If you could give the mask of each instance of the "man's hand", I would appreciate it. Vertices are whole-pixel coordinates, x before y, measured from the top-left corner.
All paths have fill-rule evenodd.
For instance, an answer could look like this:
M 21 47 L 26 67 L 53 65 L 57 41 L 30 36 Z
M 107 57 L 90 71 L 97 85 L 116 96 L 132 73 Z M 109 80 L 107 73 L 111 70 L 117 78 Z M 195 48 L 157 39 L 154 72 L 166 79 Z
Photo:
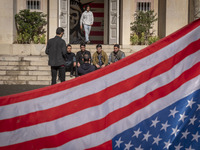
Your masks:
M 106 65 L 102 65 L 101 68 L 104 68 L 105 66 Z
M 78 61 L 77 66 L 80 67 L 80 63 Z
M 81 31 L 83 27 L 82 28 L 82 24 L 80 27 Z
M 97 68 L 101 68 L 100 67 L 97 63 L 96 66 Z

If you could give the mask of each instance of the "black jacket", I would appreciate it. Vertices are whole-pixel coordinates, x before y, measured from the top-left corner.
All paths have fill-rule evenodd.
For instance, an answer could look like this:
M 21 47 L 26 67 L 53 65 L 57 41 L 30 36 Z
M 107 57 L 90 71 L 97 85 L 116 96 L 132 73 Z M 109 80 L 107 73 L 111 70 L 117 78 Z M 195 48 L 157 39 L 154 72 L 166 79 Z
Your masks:
M 80 51 L 77 52 L 76 57 L 76 62 L 78 62 L 82 65 L 84 63 L 82 59 L 85 54 L 88 54 L 90 59 L 91 59 L 91 53 L 89 51 L 85 50 L 84 52 Z
M 95 66 L 92 65 L 88 63 L 85 63 L 81 65 L 78 69 L 78 75 L 81 75 L 79 76 L 84 75 L 93 71 L 95 71 Z
M 51 39 L 48 41 L 45 53 L 49 56 L 49 63 L 48 61 L 49 66 L 60 66 L 65 64 L 65 56 L 67 52 L 66 49 L 66 44 L 64 40 L 60 37 L 59 36 L 55 36 L 55 37 Z
M 75 54 L 73 52 L 69 53 L 67 52 L 65 56 L 65 65 L 67 66 L 71 66 L 72 65 L 73 67 L 73 62 L 76 62 Z

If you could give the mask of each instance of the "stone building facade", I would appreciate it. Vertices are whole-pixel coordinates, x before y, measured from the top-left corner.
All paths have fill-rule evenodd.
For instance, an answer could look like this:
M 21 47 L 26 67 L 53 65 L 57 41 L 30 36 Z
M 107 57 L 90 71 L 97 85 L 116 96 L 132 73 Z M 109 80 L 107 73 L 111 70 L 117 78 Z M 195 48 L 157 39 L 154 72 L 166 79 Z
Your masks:
M 108 44 L 118 43 L 122 45 L 130 45 L 130 23 L 134 20 L 133 15 L 136 10 L 142 10 L 146 11 L 149 9 L 153 9 L 158 16 L 158 21 L 155 23 L 154 28 L 158 36 L 162 38 L 168 35 L 192 21 L 199 17 L 200 5 L 200 0 L 132 0 L 0 0 L 0 43 L 4 43 L 11 44 L 15 41 L 16 35 L 16 30 L 14 17 L 16 13 L 23 9 L 31 9 L 31 11 L 39 11 L 43 12 L 49 16 L 47 17 L 48 25 L 46 26 L 47 34 L 47 38 L 55 37 L 55 31 L 58 26 L 62 26 L 65 30 L 65 39 L 67 43 L 72 43 L 76 44 L 83 38 L 83 34 L 79 29 L 79 24 L 80 14 L 84 11 L 84 7 L 86 4 L 90 4 L 95 18 L 95 22 L 92 28 L 91 37 L 93 39 L 93 43 L 97 43 Z

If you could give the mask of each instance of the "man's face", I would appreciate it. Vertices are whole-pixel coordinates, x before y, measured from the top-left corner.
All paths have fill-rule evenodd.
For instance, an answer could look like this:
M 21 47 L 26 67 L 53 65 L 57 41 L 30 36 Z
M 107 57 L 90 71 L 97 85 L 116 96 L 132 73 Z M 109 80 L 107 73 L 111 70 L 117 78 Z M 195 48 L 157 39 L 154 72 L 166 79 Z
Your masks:
M 67 52 L 70 53 L 71 53 L 71 51 L 72 47 L 70 46 L 67 47 Z
M 98 47 L 97 50 L 98 53 L 101 53 L 102 49 L 101 47 Z
M 88 8 L 85 10 L 90 11 L 90 7 L 86 7 Z
M 85 46 L 81 46 L 80 49 L 81 47 L 81 51 L 85 51 Z
M 114 51 L 116 54 L 119 50 L 119 48 L 118 47 L 114 47 Z

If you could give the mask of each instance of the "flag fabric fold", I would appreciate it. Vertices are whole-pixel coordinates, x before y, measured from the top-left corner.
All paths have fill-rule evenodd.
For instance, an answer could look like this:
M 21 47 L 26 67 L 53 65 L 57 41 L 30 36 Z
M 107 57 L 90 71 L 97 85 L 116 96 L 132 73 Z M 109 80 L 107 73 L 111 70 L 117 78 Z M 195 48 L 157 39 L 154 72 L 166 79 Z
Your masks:
M 164 38 L 142 50 L 111 65 L 81 77 L 55 85 L 19 94 L 2 97 L 0 99 L 0 150 L 26 149 L 30 150 L 43 149 L 74 150 L 91 149 L 103 149 L 108 150 L 113 149 L 134 150 L 159 149 L 194 150 L 199 149 L 200 145 L 200 20 L 197 20 L 174 33 Z

